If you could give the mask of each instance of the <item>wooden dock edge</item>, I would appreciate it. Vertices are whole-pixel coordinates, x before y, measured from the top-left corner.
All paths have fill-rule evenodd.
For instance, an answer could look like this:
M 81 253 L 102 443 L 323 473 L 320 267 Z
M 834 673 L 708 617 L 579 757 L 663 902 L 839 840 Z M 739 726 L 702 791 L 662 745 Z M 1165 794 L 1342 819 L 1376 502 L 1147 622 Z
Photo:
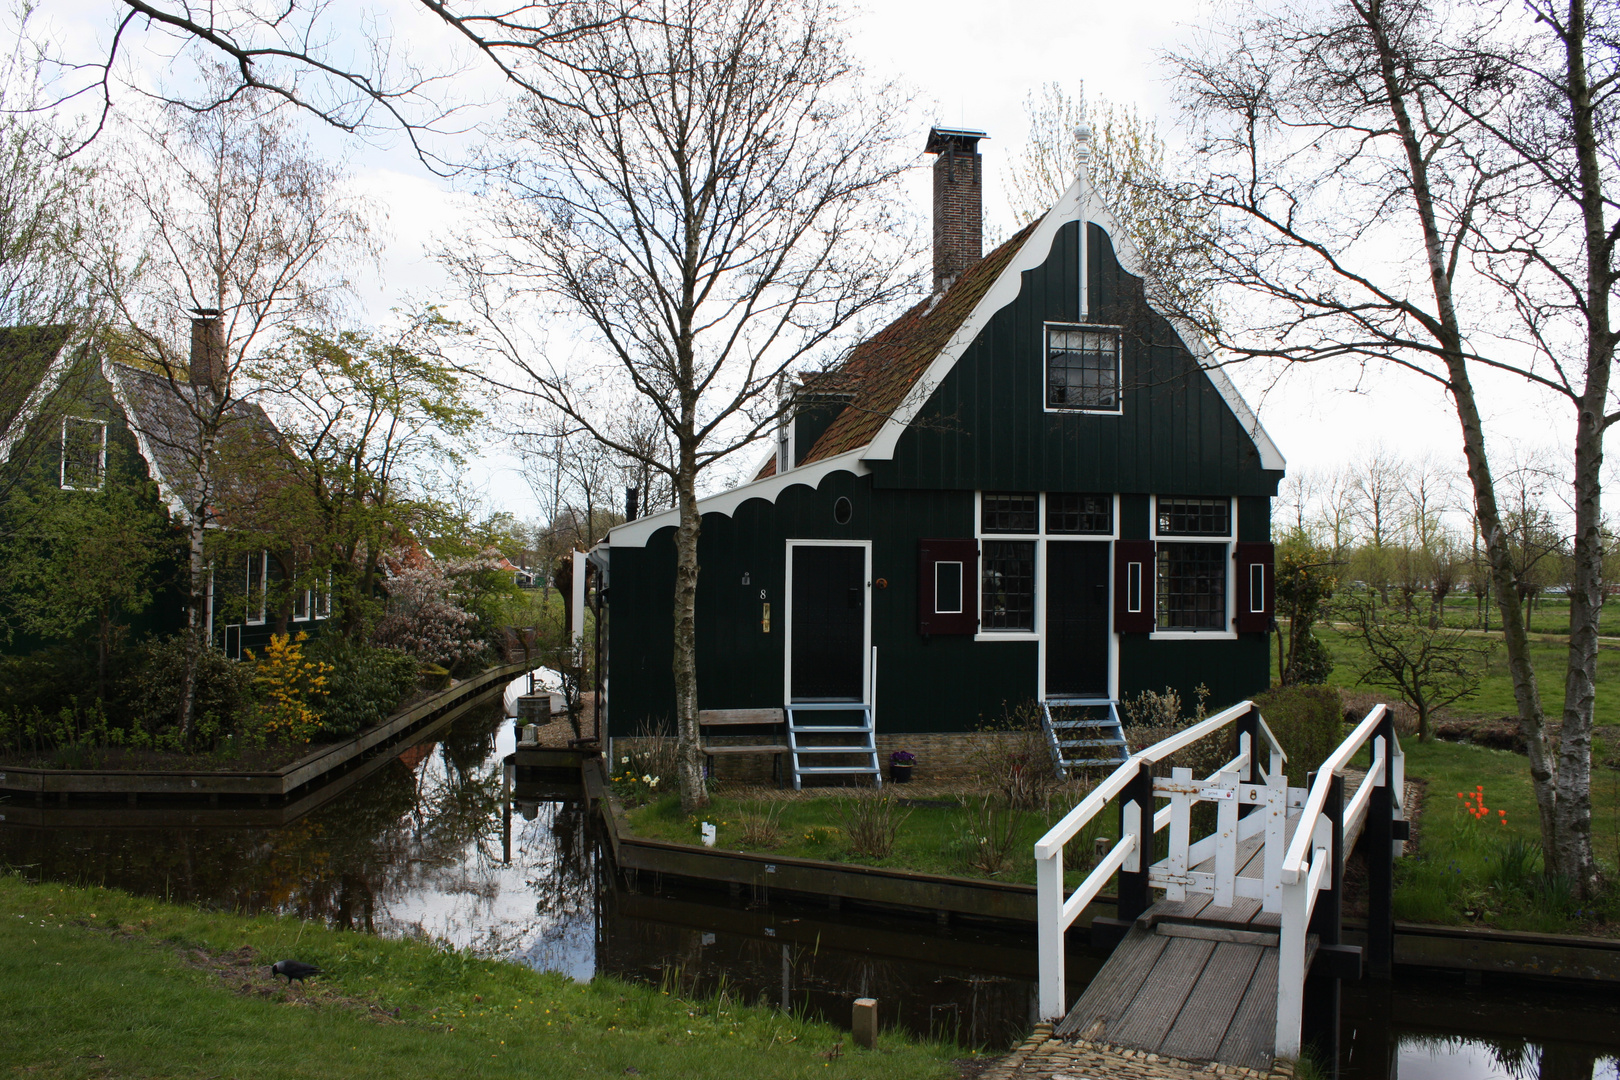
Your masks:
M 501 690 L 513 678 L 530 668 L 525 662 L 494 667 L 398 712 L 384 722 L 343 741 L 320 749 L 275 770 L 243 771 L 163 770 L 80 770 L 21 768 L 0 765 L 0 793 L 37 797 L 139 795 L 169 797 L 283 798 L 424 726 L 449 720 Z
M 816 899 L 919 912 L 937 912 L 1016 925 L 1019 930 L 1034 930 L 1035 887 L 797 859 L 775 858 L 637 838 L 628 833 L 612 804 L 601 759 L 589 759 L 581 765 L 587 802 L 599 807 L 616 866 L 712 883 L 775 889 Z M 1620 981 L 1620 940 L 1496 931 L 1396 922 L 1394 963 L 1404 967 L 1449 969 L 1583 981 Z M 1075 920 L 1080 931 L 1096 917 L 1113 916 L 1114 897 L 1102 896 Z M 1347 921 L 1346 944 L 1362 944 L 1365 931 Z
M 753 889 L 761 896 L 771 890 L 832 903 L 1016 924 L 1021 931 L 1034 929 L 1036 894 L 1035 886 L 716 849 L 636 837 L 628 831 L 610 795 L 600 759 L 586 762 L 582 770 L 587 800 L 599 807 L 616 865 L 621 869 Z M 1113 911 L 1113 899 L 1104 897 L 1081 913 L 1076 922 L 1084 927 L 1095 916 Z
M 1394 932 L 1394 963 L 1399 966 L 1607 983 L 1620 982 L 1620 940 L 1549 934 L 1396 922 Z M 1346 944 L 1364 944 L 1365 929 L 1347 923 L 1344 934 Z

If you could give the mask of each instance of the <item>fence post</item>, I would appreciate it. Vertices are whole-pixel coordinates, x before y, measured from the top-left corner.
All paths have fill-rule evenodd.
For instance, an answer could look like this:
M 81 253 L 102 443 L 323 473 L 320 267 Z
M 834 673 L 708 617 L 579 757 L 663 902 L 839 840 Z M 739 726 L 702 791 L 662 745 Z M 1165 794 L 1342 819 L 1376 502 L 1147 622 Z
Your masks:
M 1047 858 L 1036 858 L 1039 991 L 1040 1018 L 1054 1021 L 1062 1017 L 1066 1011 L 1065 988 L 1065 929 L 1062 923 L 1063 895 L 1062 850 Z
M 1236 727 L 1238 741 L 1237 748 L 1241 753 L 1246 737 L 1248 751 L 1250 760 L 1246 772 L 1240 776 L 1241 782 L 1253 785 L 1260 784 L 1261 769 L 1259 762 L 1260 748 L 1259 725 L 1260 714 L 1258 708 L 1251 703 L 1247 711 L 1237 720 Z M 1238 810 L 1239 818 L 1246 817 L 1259 808 L 1257 804 L 1240 802 Z
M 1382 750 L 1383 759 L 1381 783 L 1371 794 L 1362 844 L 1368 871 L 1368 911 L 1366 953 L 1368 967 L 1373 978 L 1390 979 L 1392 971 L 1393 945 L 1393 921 L 1392 906 L 1394 843 L 1395 771 L 1393 766 L 1394 740 L 1393 718 L 1387 709 L 1373 735 L 1374 757 Z
M 1144 762 L 1139 764 L 1135 777 L 1125 785 L 1119 797 L 1121 840 L 1133 830 L 1137 837 L 1136 849 L 1119 872 L 1117 919 L 1128 924 L 1141 916 L 1149 906 L 1149 867 L 1154 860 L 1153 823 L 1155 808 L 1152 784 L 1151 766 Z M 1127 817 L 1126 810 L 1132 802 L 1140 809 L 1134 822 Z
M 1318 935 L 1319 948 L 1316 962 L 1306 974 L 1302 1005 L 1302 1039 L 1315 1046 L 1325 1061 L 1337 1062 L 1339 1042 L 1340 979 L 1322 947 L 1341 945 L 1344 852 L 1343 847 L 1344 786 L 1342 775 L 1334 774 L 1328 779 L 1328 790 L 1323 815 L 1330 838 L 1329 865 L 1323 879 L 1330 884 L 1317 896 L 1307 932 Z M 1315 776 L 1309 786 L 1315 788 Z

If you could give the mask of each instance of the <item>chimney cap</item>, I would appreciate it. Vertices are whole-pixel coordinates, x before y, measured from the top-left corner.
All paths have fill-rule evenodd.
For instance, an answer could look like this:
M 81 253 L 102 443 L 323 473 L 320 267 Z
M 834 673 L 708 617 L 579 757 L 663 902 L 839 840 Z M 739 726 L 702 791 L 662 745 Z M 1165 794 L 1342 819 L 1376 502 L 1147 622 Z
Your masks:
M 939 154 L 949 151 L 976 152 L 977 141 L 990 137 L 983 131 L 971 129 L 948 128 L 935 126 L 930 129 L 924 153 Z

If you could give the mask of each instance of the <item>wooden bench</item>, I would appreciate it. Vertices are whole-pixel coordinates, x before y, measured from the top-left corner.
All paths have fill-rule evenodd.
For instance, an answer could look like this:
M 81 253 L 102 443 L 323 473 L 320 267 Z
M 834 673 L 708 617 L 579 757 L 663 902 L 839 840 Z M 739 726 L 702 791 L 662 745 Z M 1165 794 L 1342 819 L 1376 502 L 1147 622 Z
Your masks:
M 706 765 L 712 775 L 713 756 L 719 754 L 769 753 L 773 755 L 773 778 L 781 783 L 781 755 L 787 752 L 784 711 L 780 708 L 700 710 L 698 716 L 701 747 L 706 757 Z M 724 734 L 727 727 L 763 728 L 772 727 L 781 729 L 780 741 L 772 743 L 755 743 L 728 745 L 714 745 L 709 741 L 712 736 Z M 751 730 L 740 734 L 754 734 Z

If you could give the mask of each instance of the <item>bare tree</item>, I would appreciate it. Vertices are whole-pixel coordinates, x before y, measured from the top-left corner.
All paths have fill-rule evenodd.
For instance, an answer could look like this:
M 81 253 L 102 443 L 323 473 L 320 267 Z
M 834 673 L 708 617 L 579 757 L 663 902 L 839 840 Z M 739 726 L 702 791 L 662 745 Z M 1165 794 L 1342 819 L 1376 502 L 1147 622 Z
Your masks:
M 444 88 L 476 64 L 526 94 L 545 94 L 537 75 L 569 61 L 571 45 L 632 12 L 634 8 L 559 0 L 530 3 L 456 3 L 426 0 L 414 6 L 449 35 L 429 47 L 434 58 L 426 64 L 398 45 L 391 29 L 397 11 L 384 4 L 336 4 L 326 0 L 288 0 L 275 4 L 230 0 L 202 5 L 190 0 L 107 0 L 107 36 L 100 40 L 61 36 L 36 12 L 25 29 L 44 67 L 54 70 L 54 106 L 93 101 L 90 124 L 78 137 L 81 148 L 105 130 L 121 92 L 142 100 L 153 93 L 153 81 L 119 72 L 141 54 L 169 58 L 169 67 L 156 80 L 162 100 L 202 114 L 247 96 L 288 105 L 350 133 L 403 132 L 424 162 L 440 170 L 447 164 L 434 148 L 432 136 L 456 136 L 466 129 L 458 111 L 480 103 L 448 100 Z M 187 74 L 191 69 L 223 71 L 226 76 L 188 85 Z
M 678 507 L 672 648 L 683 806 L 707 802 L 698 743 L 694 604 L 698 574 L 699 486 L 705 475 L 769 430 L 782 408 L 772 393 L 780 373 L 830 359 L 843 334 L 905 293 L 911 250 L 896 237 L 908 233 L 891 192 L 902 171 L 901 106 L 891 89 L 864 90 L 833 10 L 813 0 L 669 0 L 646 11 L 648 22 L 620 21 L 612 31 L 575 40 L 542 95 L 525 99 L 510 117 L 489 242 L 451 257 L 496 349 L 515 373 L 511 389 L 537 396 L 614 451 L 670 479 Z M 573 365 L 528 350 L 517 313 L 538 298 L 579 327 L 594 349 L 593 360 Z M 625 393 L 634 393 L 654 415 L 672 453 L 620 424 Z
M 1421 0 L 1341 0 L 1324 8 L 1278 7 L 1222 25 L 1194 49 L 1174 58 L 1197 134 L 1195 180 L 1181 188 L 1187 200 L 1220 221 L 1220 241 L 1204 249 L 1212 273 L 1242 289 L 1259 318 L 1202 328 L 1236 356 L 1389 363 L 1438 383 L 1454 402 L 1479 530 L 1501 612 L 1506 649 L 1550 867 L 1593 889 L 1597 873 L 1590 854 L 1589 739 L 1596 607 L 1572 642 L 1561 761 L 1552 759 L 1475 384 L 1481 367 L 1506 371 L 1569 399 L 1577 408 L 1576 441 L 1591 476 L 1576 468 L 1595 550 L 1600 446 L 1614 338 L 1607 325 L 1613 245 L 1604 190 L 1607 150 L 1598 135 L 1618 85 L 1607 74 L 1613 50 L 1581 51 L 1596 38 L 1579 0 L 1556 12 L 1531 5 L 1541 24 L 1528 24 L 1515 9 L 1433 8 Z M 1531 310 L 1538 301 L 1511 273 L 1511 257 L 1528 267 L 1531 254 L 1513 236 L 1547 242 L 1539 264 L 1594 319 L 1563 382 L 1544 373 L 1551 347 L 1538 352 L 1511 338 L 1503 312 Z M 1580 220 L 1573 249 L 1537 189 L 1554 176 Z M 1534 144 L 1528 133 L 1527 117 L 1542 117 Z M 1601 571 L 1594 557 L 1588 574 L 1595 589 Z
M 190 538 L 187 596 L 190 659 L 182 700 L 181 732 L 189 732 L 191 669 L 204 642 L 208 614 L 210 570 L 205 542 L 217 511 L 219 449 L 231 438 L 250 438 L 259 411 L 249 406 L 244 366 L 297 322 L 311 321 L 326 313 L 347 284 L 334 268 L 345 258 L 370 249 L 365 209 L 341 193 L 341 174 L 318 159 L 293 134 L 288 119 L 258 95 L 243 94 L 204 114 L 173 108 L 127 147 L 116 190 L 131 223 L 128 235 L 110 237 L 92 265 L 118 319 L 117 354 L 131 359 L 132 422 L 157 457 Z

